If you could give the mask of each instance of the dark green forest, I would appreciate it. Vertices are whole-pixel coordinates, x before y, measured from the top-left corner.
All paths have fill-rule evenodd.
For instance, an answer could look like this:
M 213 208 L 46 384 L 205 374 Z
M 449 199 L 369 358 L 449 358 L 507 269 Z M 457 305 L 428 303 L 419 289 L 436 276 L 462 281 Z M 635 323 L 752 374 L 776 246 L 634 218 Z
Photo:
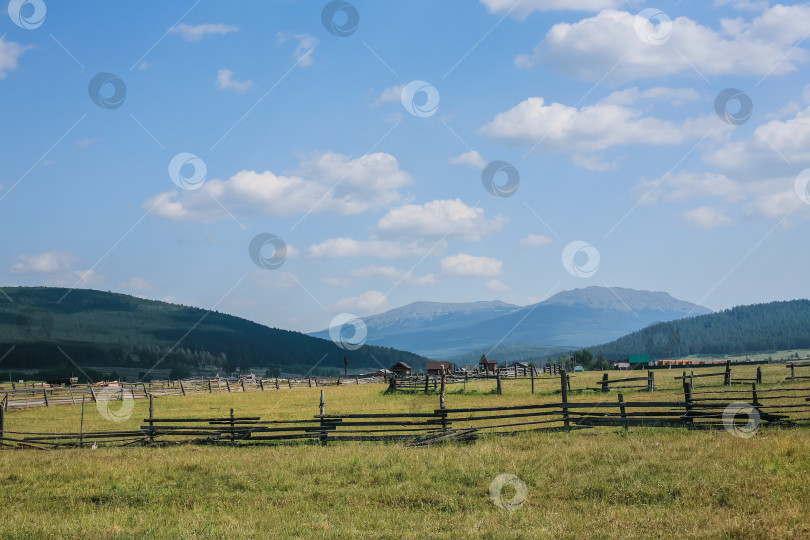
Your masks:
M 0 354 L 2 371 L 16 369 L 76 372 L 77 368 L 104 367 L 136 368 L 145 373 L 154 368 L 169 369 L 181 377 L 202 370 L 217 370 L 223 372 L 252 369 L 257 372 L 292 373 L 335 374 L 344 369 L 344 357 L 348 357 L 350 370 L 387 368 L 401 360 L 416 368 L 424 367 L 426 359 L 415 354 L 385 347 L 365 346 L 353 351 L 344 350 L 330 341 L 311 337 L 298 332 L 267 327 L 248 320 L 214 311 L 144 299 L 117 293 L 77 289 L 66 295 L 69 289 L 46 287 L 7 287 L 0 299 Z
M 740 354 L 804 348 L 810 348 L 810 300 L 792 300 L 735 307 L 720 312 L 651 325 L 609 343 L 589 348 L 594 357 L 603 357 L 611 361 L 626 358 L 631 354 L 649 354 L 651 360 L 674 358 L 697 354 Z

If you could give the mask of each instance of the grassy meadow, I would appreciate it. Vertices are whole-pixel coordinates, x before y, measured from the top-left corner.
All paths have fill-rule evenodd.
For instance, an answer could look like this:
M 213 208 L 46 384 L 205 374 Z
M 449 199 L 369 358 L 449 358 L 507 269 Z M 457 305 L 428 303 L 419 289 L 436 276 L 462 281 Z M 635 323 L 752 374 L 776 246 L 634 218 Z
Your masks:
M 108 448 L 49 451 L 18 450 L 0 451 L 0 538 L 256 538 L 279 537 L 320 538 L 672 538 L 810 538 L 810 430 L 766 428 L 750 439 L 737 438 L 724 431 L 706 432 L 681 429 L 599 428 L 569 433 L 529 433 L 511 437 L 485 437 L 474 444 L 409 449 L 399 444 L 349 443 L 328 446 Z M 292 390 L 169 397 L 155 399 L 156 417 L 225 416 L 233 407 L 237 415 L 258 415 L 267 420 L 300 418 L 318 413 L 319 389 L 297 388 Z M 384 385 L 326 387 L 326 413 L 428 411 L 438 407 L 437 395 L 383 395 Z M 529 392 L 529 381 L 504 381 L 504 395 L 493 395 L 491 381 L 451 387 L 447 407 L 502 405 L 558 401 L 557 380 L 537 380 L 535 396 Z M 80 406 L 60 406 L 7 413 L 5 429 L 20 431 L 78 431 Z M 526 486 L 526 502 L 511 511 L 492 504 L 489 485 L 501 474 L 516 475 Z M 148 414 L 148 401 L 137 399 L 132 416 L 120 425 L 105 420 L 91 403 L 85 406 L 85 430 L 136 429 Z M 656 370 L 657 393 L 674 395 L 680 393 L 679 370 Z M 788 371 L 783 365 L 764 366 L 764 388 L 779 384 Z M 571 383 L 574 389 L 593 386 L 602 373 L 578 373 Z M 605 400 L 596 392 L 573 393 L 571 400 Z M 753 377 L 755 366 L 734 367 L 735 376 Z M 642 399 L 646 395 L 624 390 L 627 400 Z M 501 492 L 507 500 L 516 494 L 512 486 Z M 695 386 L 720 384 L 702 379 Z

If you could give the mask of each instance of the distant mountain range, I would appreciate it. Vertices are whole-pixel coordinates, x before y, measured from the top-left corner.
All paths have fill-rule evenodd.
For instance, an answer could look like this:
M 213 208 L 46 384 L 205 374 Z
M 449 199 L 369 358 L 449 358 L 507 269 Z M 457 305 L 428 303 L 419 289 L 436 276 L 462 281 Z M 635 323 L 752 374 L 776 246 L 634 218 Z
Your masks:
M 427 357 L 449 357 L 486 349 L 499 344 L 526 344 L 546 347 L 541 352 L 553 352 L 554 348 L 571 349 L 607 342 L 657 322 L 665 322 L 689 316 L 711 313 L 709 309 L 677 299 L 666 293 L 594 286 L 559 293 L 540 303 L 522 307 L 498 301 L 461 303 L 417 302 L 364 319 L 368 331 L 366 344 L 405 349 Z M 309 335 L 328 339 L 328 329 Z

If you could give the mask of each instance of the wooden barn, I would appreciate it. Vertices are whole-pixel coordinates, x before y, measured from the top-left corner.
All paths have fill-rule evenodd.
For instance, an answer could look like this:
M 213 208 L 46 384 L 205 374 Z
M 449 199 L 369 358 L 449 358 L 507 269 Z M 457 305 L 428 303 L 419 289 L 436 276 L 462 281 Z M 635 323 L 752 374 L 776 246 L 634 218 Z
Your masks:
M 398 362 L 389 369 L 396 375 L 412 375 L 412 368 L 408 365 L 403 362 Z
M 494 361 L 487 358 L 485 354 L 483 354 L 479 362 L 479 370 L 485 373 L 495 373 L 497 369 L 497 363 Z
M 443 361 L 435 361 L 431 362 L 426 362 L 426 370 L 429 375 L 441 375 L 442 366 L 444 368 L 446 373 L 452 373 L 453 369 L 453 366 L 451 362 Z

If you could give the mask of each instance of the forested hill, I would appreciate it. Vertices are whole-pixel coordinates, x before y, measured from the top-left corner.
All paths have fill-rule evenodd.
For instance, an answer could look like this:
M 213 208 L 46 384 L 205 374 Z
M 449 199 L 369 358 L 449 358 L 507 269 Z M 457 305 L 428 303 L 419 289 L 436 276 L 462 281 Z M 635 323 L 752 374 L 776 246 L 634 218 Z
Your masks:
M 8 353 L 2 361 L 2 369 L 47 369 L 65 367 L 75 369 L 57 347 L 61 347 L 78 366 L 113 366 L 149 369 L 165 356 L 159 368 L 175 368 L 178 373 L 200 368 L 224 370 L 270 368 L 295 373 L 304 373 L 317 364 L 321 374 L 324 368 L 343 368 L 343 357 L 348 356 L 350 369 L 388 367 L 401 360 L 416 368 L 423 367 L 426 360 L 418 355 L 385 347 L 365 346 L 353 351 L 344 350 L 328 340 L 311 337 L 301 333 L 271 328 L 237 317 L 196 308 L 143 299 L 123 294 L 79 289 L 72 291 L 60 302 L 69 289 L 45 287 L 6 287 L 0 297 L 0 355 Z
M 626 358 L 631 354 L 649 354 L 652 359 L 672 358 L 696 354 L 722 354 L 762 352 L 810 347 L 810 300 L 793 300 L 735 307 L 724 311 L 652 325 L 606 344 L 589 348 L 595 356 L 603 356 L 609 360 Z

